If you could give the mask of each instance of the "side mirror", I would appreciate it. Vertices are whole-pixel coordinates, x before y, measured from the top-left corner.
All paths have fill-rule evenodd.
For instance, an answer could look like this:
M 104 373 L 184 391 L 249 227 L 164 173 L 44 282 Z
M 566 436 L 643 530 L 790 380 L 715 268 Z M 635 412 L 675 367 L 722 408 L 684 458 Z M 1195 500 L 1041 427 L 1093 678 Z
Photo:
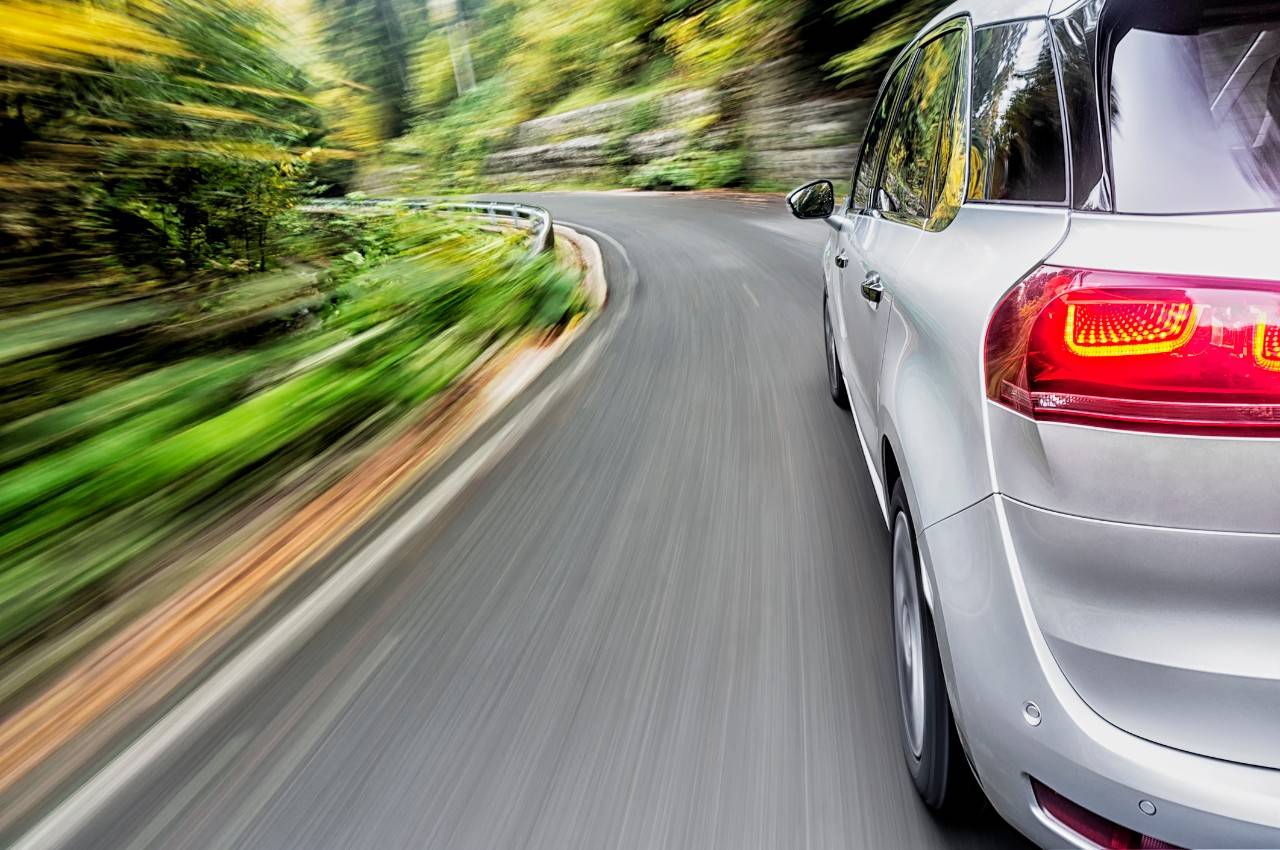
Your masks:
M 801 219 L 826 219 L 834 213 L 835 201 L 834 185 L 829 180 L 817 180 L 794 190 L 787 198 L 787 203 L 794 216 Z
M 877 190 L 877 204 L 876 209 L 886 212 L 893 213 L 898 212 L 898 204 L 890 194 L 882 187 Z

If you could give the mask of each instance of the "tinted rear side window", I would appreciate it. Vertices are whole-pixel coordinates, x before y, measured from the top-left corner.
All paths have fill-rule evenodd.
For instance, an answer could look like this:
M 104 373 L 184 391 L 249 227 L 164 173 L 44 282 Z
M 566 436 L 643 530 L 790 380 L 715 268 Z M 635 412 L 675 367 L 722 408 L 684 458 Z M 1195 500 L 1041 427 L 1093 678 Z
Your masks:
M 884 86 L 864 135 L 861 155 L 854 182 L 851 208 L 857 210 L 870 209 L 880 154 L 883 147 L 884 134 L 905 75 L 912 63 L 909 58 L 897 66 Z
M 1230 4 L 1171 0 L 1159 4 L 1107 5 L 1102 22 L 1111 49 L 1109 87 L 1104 88 L 1115 210 L 1136 213 L 1187 213 L 1280 208 L 1280 3 Z
M 1066 157 L 1060 101 L 1047 20 L 1029 20 L 983 28 L 974 33 L 969 198 L 977 200 L 1059 203 L 1066 201 Z

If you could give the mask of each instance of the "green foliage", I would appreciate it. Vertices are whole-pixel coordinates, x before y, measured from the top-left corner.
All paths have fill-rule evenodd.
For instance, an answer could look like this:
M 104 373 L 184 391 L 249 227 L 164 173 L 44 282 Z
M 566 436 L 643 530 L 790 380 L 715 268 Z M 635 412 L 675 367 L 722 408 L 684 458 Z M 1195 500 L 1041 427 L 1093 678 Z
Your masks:
M 124 11 L 111 13 L 71 0 L 32 3 L 2 0 L 0 10 L 12 23 L 0 67 L 0 251 L 13 261 L 5 307 L 40 301 L 39 271 L 52 257 L 63 281 L 86 279 L 101 290 L 106 280 L 184 280 L 216 259 L 242 257 L 266 266 L 271 223 L 310 186 L 309 168 L 324 158 L 322 117 L 306 93 L 308 82 L 300 70 L 284 59 L 278 22 L 260 5 L 239 0 L 162 0 L 118 5 Z
M 456 85 L 449 52 L 448 38 L 442 30 L 430 34 L 420 45 L 413 61 L 413 82 L 410 105 L 414 114 L 421 116 L 432 116 L 450 103 L 457 94 Z
M 522 0 L 515 18 L 514 35 L 520 48 L 507 59 L 514 83 L 514 96 L 528 117 L 539 114 L 577 88 L 598 83 L 615 91 L 626 87 L 631 76 L 643 66 L 648 56 L 647 38 L 661 22 L 664 9 L 661 0 L 606 0 L 602 2 L 584 2 L 580 0 Z
M 863 34 L 859 44 L 851 49 L 837 54 L 825 66 L 833 77 L 843 84 L 853 84 L 871 87 L 877 85 L 883 69 L 926 22 L 948 4 L 948 0 L 838 0 L 834 7 L 840 20 L 856 27 Z
M 794 31 L 812 11 L 804 0 L 718 0 L 718 2 L 680 4 L 680 13 L 668 17 L 656 33 L 676 60 L 676 66 L 686 78 L 696 81 L 714 81 L 727 72 L 745 65 L 774 58 L 789 46 L 795 45 Z
M 345 77 L 373 94 L 380 116 L 378 132 L 381 139 L 399 136 L 407 127 L 413 49 L 425 26 L 426 3 L 403 0 L 310 0 L 322 27 L 322 42 L 325 53 Z
M 517 240 L 485 232 L 453 217 L 404 213 L 373 218 L 311 217 L 303 243 L 343 255 L 322 271 L 312 267 L 242 277 L 236 285 L 180 301 L 162 290 L 144 301 L 154 311 L 124 326 L 101 315 L 96 338 L 72 372 L 34 369 L 38 350 L 0 351 L 0 646 L 9 654 L 57 625 L 64 627 L 142 579 L 146 556 L 160 542 L 188 535 L 218 517 L 223 506 L 240 504 L 350 435 L 390 423 L 446 386 L 495 340 L 567 322 L 582 306 L 575 280 L 548 257 L 530 264 Z M 66 348 L 82 333 L 58 340 Z
M 655 96 L 642 96 L 629 108 L 619 127 L 610 134 L 606 149 L 606 158 L 609 166 L 620 174 L 624 174 L 635 164 L 629 145 L 631 139 L 635 136 L 657 128 L 661 120 L 661 101 Z
M 415 61 L 412 132 L 389 147 L 398 161 L 415 158 L 427 179 L 416 187 L 432 191 L 463 191 L 483 186 L 485 155 L 512 146 L 510 134 L 520 122 L 637 94 L 696 87 L 723 87 L 729 114 L 737 111 L 743 97 L 730 76 L 743 67 L 784 57 L 803 70 L 825 73 L 839 85 L 873 90 L 893 55 L 946 0 L 714 0 L 473 0 L 463 6 L 481 90 L 458 96 L 454 83 L 449 42 L 443 29 L 432 30 L 420 43 Z M 637 168 L 629 140 L 661 124 L 658 99 L 648 96 L 626 120 L 588 129 L 566 129 L 563 134 L 608 133 L 604 168 L 591 168 L 582 178 L 597 181 L 610 175 L 636 186 L 734 185 L 742 181 L 742 156 L 723 151 L 691 150 Z M 816 141 L 820 145 L 848 144 L 851 138 L 846 134 Z M 717 120 L 720 130 L 735 120 L 732 114 Z M 716 128 L 694 127 L 694 137 Z M 561 134 L 543 138 L 555 143 Z
M 461 191 L 473 187 L 482 180 L 485 157 L 508 137 L 517 120 L 506 78 L 498 77 L 483 82 L 465 96 L 453 100 L 435 118 L 420 125 L 414 132 L 389 147 L 390 152 L 427 164 L 430 182 L 422 188 L 437 192 Z
M 661 119 L 661 102 L 656 96 L 640 97 L 629 109 L 621 127 L 620 132 L 629 137 L 655 129 L 659 126 Z
M 695 148 L 670 157 L 655 160 L 637 169 L 627 181 L 633 188 L 654 189 L 668 189 L 721 188 L 740 185 L 744 175 L 744 154 L 736 149 L 710 151 Z

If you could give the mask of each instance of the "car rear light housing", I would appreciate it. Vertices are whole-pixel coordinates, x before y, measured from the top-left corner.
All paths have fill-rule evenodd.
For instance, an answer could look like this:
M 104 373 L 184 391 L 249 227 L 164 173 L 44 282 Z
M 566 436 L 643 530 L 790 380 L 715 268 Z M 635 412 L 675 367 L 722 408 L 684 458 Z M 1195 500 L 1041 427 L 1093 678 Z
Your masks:
M 1088 810 L 1032 778 L 1031 782 L 1035 800 L 1044 813 L 1070 831 L 1103 848 L 1110 850 L 1182 850 L 1176 846 L 1120 825 Z
M 985 340 L 985 376 L 988 399 L 1035 419 L 1144 431 L 1239 436 L 1280 436 L 1280 282 L 1151 274 L 1042 266 L 1009 290 L 992 315 Z

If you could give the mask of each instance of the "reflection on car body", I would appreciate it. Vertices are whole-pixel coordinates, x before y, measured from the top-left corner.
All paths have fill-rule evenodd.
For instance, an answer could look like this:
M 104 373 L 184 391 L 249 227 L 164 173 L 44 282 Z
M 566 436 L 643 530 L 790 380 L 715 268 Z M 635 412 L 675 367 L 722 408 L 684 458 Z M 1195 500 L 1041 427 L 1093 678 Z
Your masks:
M 850 410 L 893 540 L 893 617 L 905 763 L 926 804 L 953 805 L 974 774 L 999 812 L 1039 844 L 1089 847 L 1280 846 L 1280 531 L 1273 493 L 1280 470 L 1280 257 L 1271 246 L 1280 216 L 1280 3 L 1007 0 L 946 10 L 892 64 L 873 108 L 847 202 L 831 210 L 823 321 L 831 395 Z

